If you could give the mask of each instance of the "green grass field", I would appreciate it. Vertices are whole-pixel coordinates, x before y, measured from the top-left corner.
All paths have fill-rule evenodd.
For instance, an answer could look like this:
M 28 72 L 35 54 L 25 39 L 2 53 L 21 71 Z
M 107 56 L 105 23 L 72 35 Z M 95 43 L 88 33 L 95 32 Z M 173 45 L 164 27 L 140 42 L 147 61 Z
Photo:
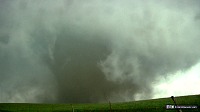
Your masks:
M 115 103 L 111 103 L 111 111 L 110 109 L 110 105 L 109 103 L 91 104 L 42 104 L 22 103 L 0 103 L 0 112 L 74 112 L 86 112 L 84 111 L 91 112 L 110 112 L 108 111 L 117 112 L 176 112 L 176 110 L 166 110 L 165 107 L 168 104 L 174 104 L 171 98 L 159 98 L 161 99 L 156 99 L 137 101 L 129 102 Z M 200 95 L 192 95 L 190 96 L 186 96 L 176 97 L 175 99 L 178 105 L 200 105 Z M 183 112 L 200 112 L 200 111 L 199 107 L 198 109 L 182 109 Z

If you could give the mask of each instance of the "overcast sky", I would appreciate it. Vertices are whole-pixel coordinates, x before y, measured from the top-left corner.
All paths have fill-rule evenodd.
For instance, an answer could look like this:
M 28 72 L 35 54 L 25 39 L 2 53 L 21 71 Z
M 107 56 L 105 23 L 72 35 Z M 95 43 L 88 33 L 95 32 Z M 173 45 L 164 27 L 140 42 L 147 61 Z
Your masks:
M 29 102 L 52 103 L 73 103 L 108 102 L 109 99 L 112 102 L 119 102 L 164 97 L 200 94 L 200 88 L 196 85 L 200 85 L 200 50 L 200 8 L 198 0 L 167 0 L 163 1 L 157 0 L 83 0 L 85 1 L 77 0 L 0 0 L 0 102 Z

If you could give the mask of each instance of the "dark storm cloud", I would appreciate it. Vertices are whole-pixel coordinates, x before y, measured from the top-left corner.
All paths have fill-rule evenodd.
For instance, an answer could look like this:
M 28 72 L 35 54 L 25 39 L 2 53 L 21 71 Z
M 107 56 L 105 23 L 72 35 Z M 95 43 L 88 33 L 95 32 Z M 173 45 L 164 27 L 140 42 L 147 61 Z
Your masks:
M 149 2 L 133 1 L 121 1 L 117 0 L 105 1 L 89 0 L 85 1 L 69 0 L 58 0 L 60 1 L 46 0 L 42 1 L 38 0 L 33 1 L 29 0 L 0 0 L 0 54 L 0 87 L 1 91 L 0 102 L 61 102 L 74 103 L 97 102 L 105 102 L 106 100 L 117 101 L 134 100 L 139 93 L 142 98 L 151 98 L 152 83 L 157 75 L 166 75 L 181 70 L 186 70 L 190 67 L 198 62 L 200 54 L 198 50 L 200 38 L 198 17 L 199 11 L 195 1 L 187 3 L 176 1 L 162 2 L 154 0 Z

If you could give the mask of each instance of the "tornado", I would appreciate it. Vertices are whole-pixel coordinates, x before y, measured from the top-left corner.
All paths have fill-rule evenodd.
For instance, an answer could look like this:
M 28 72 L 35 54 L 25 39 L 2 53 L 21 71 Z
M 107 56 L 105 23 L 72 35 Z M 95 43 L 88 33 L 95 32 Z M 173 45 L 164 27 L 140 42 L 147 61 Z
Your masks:
M 0 102 L 13 103 L 13 102 L 22 103 L 86 103 L 117 102 L 132 101 L 137 100 L 138 95 L 143 99 L 151 99 L 153 96 L 153 84 L 158 81 L 158 77 L 165 77 L 178 71 L 186 71 L 199 62 L 200 56 L 200 10 L 199 6 L 200 2 L 197 0 L 170 0 L 166 1 L 154 0 L 108 0 L 83 0 L 24 0 L 0 0 Z

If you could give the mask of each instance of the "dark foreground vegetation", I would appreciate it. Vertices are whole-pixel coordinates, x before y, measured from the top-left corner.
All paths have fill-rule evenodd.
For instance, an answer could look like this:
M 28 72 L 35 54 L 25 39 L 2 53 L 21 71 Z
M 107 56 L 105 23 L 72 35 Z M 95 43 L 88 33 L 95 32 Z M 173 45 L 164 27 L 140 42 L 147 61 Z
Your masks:
M 164 98 L 148 100 L 136 101 L 130 102 L 114 103 L 110 103 L 90 104 L 41 104 L 23 103 L 0 103 L 0 112 L 177 112 L 177 110 L 167 110 L 166 107 L 167 104 L 174 104 L 174 103 L 170 97 L 168 98 Z M 192 95 L 190 96 L 186 96 L 176 97 L 175 99 L 178 105 L 200 105 L 200 95 Z M 182 109 L 182 112 L 200 112 L 200 109 L 198 108 L 196 109 Z

